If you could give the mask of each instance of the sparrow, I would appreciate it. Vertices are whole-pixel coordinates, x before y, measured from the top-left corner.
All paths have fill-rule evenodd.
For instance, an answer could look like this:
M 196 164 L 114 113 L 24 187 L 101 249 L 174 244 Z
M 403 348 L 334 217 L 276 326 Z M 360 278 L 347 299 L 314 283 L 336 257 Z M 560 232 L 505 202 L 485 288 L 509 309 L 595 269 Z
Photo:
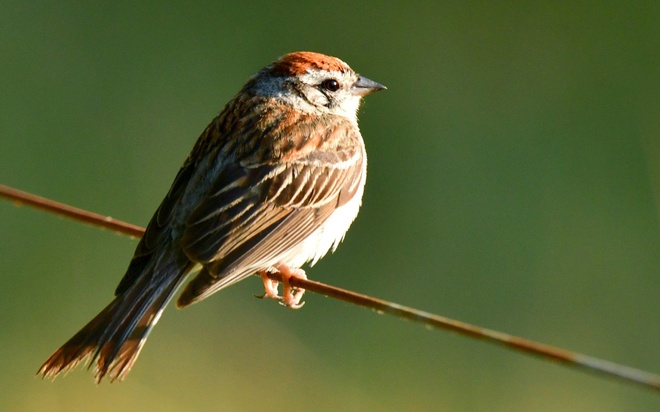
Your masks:
M 341 59 L 313 52 L 295 52 L 283 56 L 251 77 L 245 85 L 204 130 L 176 176 L 169 191 L 152 217 L 110 304 L 44 362 L 36 374 L 52 378 L 88 359 L 94 367 L 97 384 L 107 375 L 112 381 L 124 379 L 135 362 L 148 336 L 167 304 L 189 275 L 194 275 L 175 303 L 180 308 L 199 302 L 219 290 L 255 274 L 263 278 L 266 296 L 279 300 L 288 307 L 300 308 L 303 291 L 290 286 L 290 277 L 306 277 L 301 267 L 309 262 L 313 265 L 330 250 L 335 250 L 358 213 L 365 184 L 367 159 L 363 140 L 357 122 L 357 112 L 362 98 L 386 87 L 356 73 Z M 278 271 L 283 277 L 283 295 L 278 296 L 278 284 L 267 277 L 268 273 Z

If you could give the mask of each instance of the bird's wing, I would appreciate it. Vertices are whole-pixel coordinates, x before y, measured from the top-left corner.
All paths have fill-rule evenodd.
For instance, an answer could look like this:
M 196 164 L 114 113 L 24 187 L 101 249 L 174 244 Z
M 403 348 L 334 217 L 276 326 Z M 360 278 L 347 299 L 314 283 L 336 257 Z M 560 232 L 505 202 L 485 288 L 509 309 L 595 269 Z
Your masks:
M 293 143 L 294 147 L 284 152 L 278 161 L 232 163 L 222 169 L 205 197 L 191 215 L 182 239 L 182 247 L 191 260 L 202 263 L 204 269 L 188 285 L 177 302 L 181 307 L 203 299 L 221 288 L 248 276 L 258 269 L 265 269 L 319 228 L 335 209 L 349 201 L 356 193 L 363 174 L 363 148 L 358 129 L 349 121 L 336 121 L 331 126 L 316 124 L 310 127 L 308 133 Z
M 170 238 L 172 215 L 177 204 L 183 195 L 194 171 L 194 163 L 186 161 L 178 173 L 168 193 L 154 214 L 136 248 L 134 255 L 126 272 L 115 291 L 115 296 L 119 295 L 127 290 L 133 285 L 149 263 L 153 256 L 154 252 L 165 249 L 166 243 Z
M 220 132 L 219 128 L 228 123 L 225 118 L 232 115 L 231 111 L 223 110 L 207 127 L 197 141 L 193 149 L 177 174 L 167 194 L 155 212 L 137 246 L 132 259 L 126 272 L 115 291 L 116 296 L 125 292 L 135 283 L 144 272 L 153 267 L 154 261 L 159 259 L 158 253 L 172 253 L 171 247 L 177 248 L 177 245 L 171 245 L 173 239 L 176 243 L 180 234 L 172 232 L 180 231 L 180 223 L 174 215 L 182 214 L 182 210 L 190 200 L 185 198 L 190 186 L 200 186 L 200 180 L 203 176 L 199 169 L 208 167 L 209 161 L 209 154 L 213 152 L 211 148 L 216 140 L 214 137 L 226 134 Z M 221 142 L 215 146 L 223 147 L 227 145 Z M 159 274 L 153 272 L 150 276 L 157 278 Z

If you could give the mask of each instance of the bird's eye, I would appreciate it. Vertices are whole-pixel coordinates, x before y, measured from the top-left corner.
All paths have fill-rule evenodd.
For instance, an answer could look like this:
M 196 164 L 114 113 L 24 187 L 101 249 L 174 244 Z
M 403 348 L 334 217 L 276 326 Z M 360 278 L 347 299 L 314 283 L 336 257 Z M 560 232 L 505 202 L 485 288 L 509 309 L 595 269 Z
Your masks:
M 322 84 L 322 87 L 332 92 L 336 91 L 340 88 L 340 84 L 337 80 L 333 79 L 327 79 L 329 80 L 325 80 Z

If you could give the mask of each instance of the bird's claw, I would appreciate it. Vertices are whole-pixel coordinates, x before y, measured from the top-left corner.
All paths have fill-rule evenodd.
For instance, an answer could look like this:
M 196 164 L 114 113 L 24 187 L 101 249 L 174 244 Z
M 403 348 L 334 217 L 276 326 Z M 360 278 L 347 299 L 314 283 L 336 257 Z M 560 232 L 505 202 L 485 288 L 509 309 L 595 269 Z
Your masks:
M 280 265 L 275 268 L 282 274 L 283 291 L 283 295 L 279 297 L 278 288 L 279 282 L 273 280 L 269 278 L 266 271 L 262 271 L 259 273 L 262 278 L 265 291 L 263 295 L 259 296 L 254 295 L 259 298 L 263 298 L 268 297 L 279 301 L 279 303 L 292 309 L 299 309 L 305 304 L 301 301 L 304 294 L 305 290 L 294 287 L 290 285 L 290 280 L 292 277 L 302 279 L 307 279 L 305 272 L 301 269 L 292 269 L 285 265 Z

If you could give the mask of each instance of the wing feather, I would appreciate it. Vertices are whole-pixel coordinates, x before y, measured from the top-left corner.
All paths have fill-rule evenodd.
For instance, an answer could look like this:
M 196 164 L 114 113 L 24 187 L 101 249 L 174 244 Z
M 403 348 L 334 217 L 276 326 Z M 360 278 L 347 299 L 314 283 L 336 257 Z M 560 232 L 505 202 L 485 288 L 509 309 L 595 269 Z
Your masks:
M 128 290 L 133 283 L 137 280 L 150 260 L 153 253 L 166 243 L 171 229 L 170 222 L 178 201 L 182 197 L 188 183 L 194 171 L 193 165 L 189 162 L 186 162 L 179 171 L 168 193 L 154 214 L 137 246 L 133 257 L 126 272 L 115 291 L 116 296 Z
M 279 260 L 318 229 L 338 207 L 355 194 L 353 189 L 362 178 L 363 149 L 357 129 L 341 123 L 323 133 L 325 139 L 309 140 L 310 147 L 297 148 L 304 156 L 284 162 L 272 162 L 255 165 L 234 165 L 228 170 L 221 172 L 204 199 L 191 215 L 181 243 L 186 253 L 192 260 L 203 263 L 204 269 L 184 290 L 177 304 L 183 306 L 200 300 L 220 289 L 279 262 Z M 334 140 L 333 146 L 318 147 Z

